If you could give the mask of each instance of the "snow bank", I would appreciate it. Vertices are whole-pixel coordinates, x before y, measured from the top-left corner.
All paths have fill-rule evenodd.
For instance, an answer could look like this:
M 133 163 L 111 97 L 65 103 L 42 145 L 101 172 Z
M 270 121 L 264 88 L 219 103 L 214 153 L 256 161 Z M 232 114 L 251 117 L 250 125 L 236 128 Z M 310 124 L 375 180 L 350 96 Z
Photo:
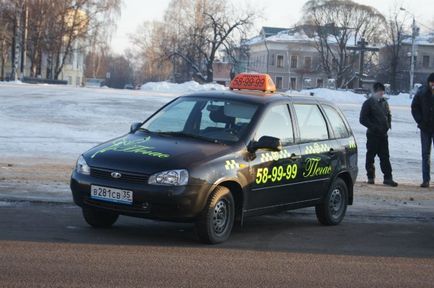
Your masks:
M 200 91 L 219 90 L 225 90 L 228 88 L 219 84 L 200 84 L 194 81 L 191 81 L 180 84 L 168 82 L 149 82 L 141 86 L 141 90 L 144 91 L 165 92 L 168 93 L 183 93 Z
M 26 84 L 19 80 L 15 80 L 13 81 L 0 81 L 1 84 L 4 85 L 11 84 L 9 85 L 15 84 L 13 85 L 18 84 Z
M 337 104 L 361 104 L 367 99 L 365 94 L 358 94 L 351 91 L 345 90 L 335 90 L 324 88 L 319 88 L 315 89 L 307 90 L 302 90 L 301 93 L 302 94 L 308 95 L 313 92 L 316 97 L 322 98 Z M 389 105 L 398 106 L 410 106 L 412 100 L 408 93 L 401 93 L 398 95 L 386 95 L 385 97 L 388 99 Z M 287 91 L 290 95 L 292 91 Z

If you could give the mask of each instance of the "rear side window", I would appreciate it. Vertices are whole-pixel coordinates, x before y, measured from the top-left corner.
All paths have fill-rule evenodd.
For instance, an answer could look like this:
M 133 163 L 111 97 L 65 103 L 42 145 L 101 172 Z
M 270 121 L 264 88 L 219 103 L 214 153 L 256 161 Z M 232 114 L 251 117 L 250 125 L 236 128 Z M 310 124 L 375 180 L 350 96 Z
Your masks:
M 280 139 L 283 145 L 294 143 L 294 139 L 293 132 L 292 123 L 291 119 L 287 105 L 280 105 L 272 107 L 267 111 L 258 127 L 255 138 L 256 142 L 263 136 L 271 136 Z
M 299 126 L 301 142 L 306 142 L 326 140 L 329 138 L 328 132 L 327 125 L 323 116 L 318 106 L 314 104 L 294 104 L 294 107 L 296 114 Z
M 349 137 L 349 133 L 346 126 L 344 121 L 339 113 L 332 107 L 324 104 L 323 108 L 329 120 L 336 138 L 345 138 Z

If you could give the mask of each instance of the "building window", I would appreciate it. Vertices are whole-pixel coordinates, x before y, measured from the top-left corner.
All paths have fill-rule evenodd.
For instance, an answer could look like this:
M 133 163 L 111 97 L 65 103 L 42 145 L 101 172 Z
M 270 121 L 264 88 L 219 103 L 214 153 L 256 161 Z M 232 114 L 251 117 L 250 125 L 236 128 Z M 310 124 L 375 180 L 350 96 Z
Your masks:
M 317 79 L 317 88 L 323 88 L 324 83 L 323 85 L 323 79 Z
M 276 77 L 276 89 L 282 89 L 283 79 L 282 77 Z
M 272 54 L 271 59 L 271 65 L 274 66 L 275 64 L 275 56 L 276 55 Z
M 296 56 L 291 56 L 291 68 L 295 68 L 293 69 L 297 68 L 297 63 L 298 57 Z
M 296 90 L 296 79 L 295 77 L 291 77 L 290 80 L 290 86 L 291 90 Z
M 278 55 L 277 58 L 277 67 L 281 68 L 284 67 L 284 59 L 283 55 Z
M 428 56 L 423 56 L 423 68 L 429 68 L 430 61 L 430 57 Z
M 303 81 L 303 87 L 301 88 L 312 88 L 312 79 L 310 78 L 304 78 Z
M 305 57 L 304 60 L 304 68 L 307 69 L 311 69 L 312 63 L 312 58 L 310 57 Z

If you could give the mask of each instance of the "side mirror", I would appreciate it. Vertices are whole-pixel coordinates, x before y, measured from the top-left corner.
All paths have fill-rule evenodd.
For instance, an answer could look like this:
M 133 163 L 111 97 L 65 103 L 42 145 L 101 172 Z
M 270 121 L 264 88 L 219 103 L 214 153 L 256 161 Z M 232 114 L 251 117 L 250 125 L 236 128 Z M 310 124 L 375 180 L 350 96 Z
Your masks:
M 139 122 L 134 122 L 136 123 L 131 124 L 130 131 L 131 134 L 135 133 L 140 127 L 143 124 Z
M 248 150 L 249 152 L 253 153 L 260 149 L 263 149 L 273 151 L 281 151 L 282 149 L 282 145 L 280 139 L 278 138 L 273 137 L 269 136 L 263 136 L 257 141 L 253 141 L 249 143 Z

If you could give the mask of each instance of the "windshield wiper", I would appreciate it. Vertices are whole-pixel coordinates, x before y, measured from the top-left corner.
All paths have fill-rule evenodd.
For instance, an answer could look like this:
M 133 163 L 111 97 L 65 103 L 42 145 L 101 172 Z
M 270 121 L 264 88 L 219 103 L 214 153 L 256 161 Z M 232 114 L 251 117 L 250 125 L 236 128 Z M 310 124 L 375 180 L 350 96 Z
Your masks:
M 161 131 L 156 133 L 160 134 L 174 136 L 185 137 L 190 138 L 197 139 L 213 143 L 220 144 L 222 143 L 219 140 L 206 137 L 194 134 L 187 133 L 183 132 L 167 132 Z

